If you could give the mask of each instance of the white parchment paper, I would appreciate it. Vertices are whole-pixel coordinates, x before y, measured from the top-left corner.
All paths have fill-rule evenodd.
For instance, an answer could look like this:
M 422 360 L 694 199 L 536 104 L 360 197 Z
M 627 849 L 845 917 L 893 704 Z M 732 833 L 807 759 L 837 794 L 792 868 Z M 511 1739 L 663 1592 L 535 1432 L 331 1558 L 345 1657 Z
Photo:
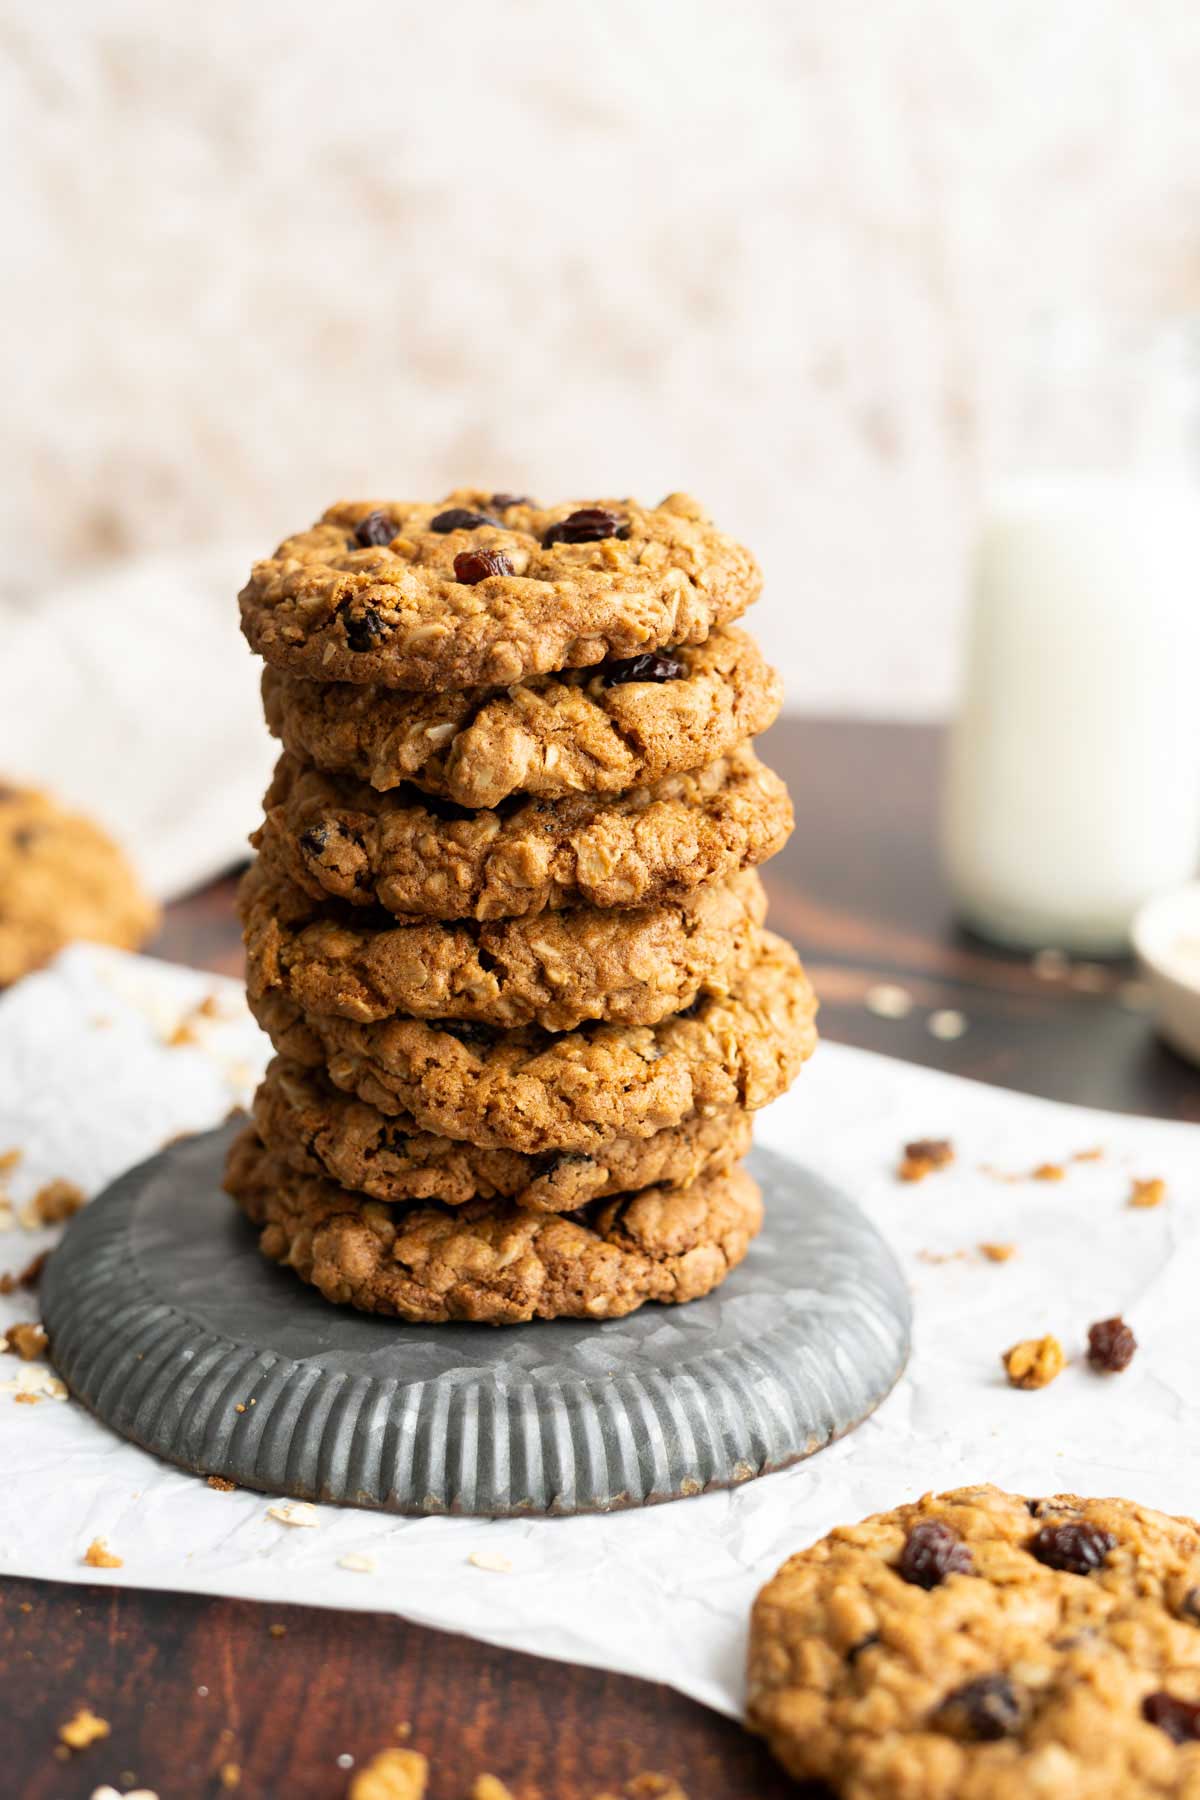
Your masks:
M 1128 1119 L 1026 1098 L 826 1043 L 791 1094 L 760 1118 L 759 1140 L 808 1163 L 852 1193 L 893 1243 L 913 1284 L 917 1343 L 908 1374 L 880 1411 L 849 1438 L 800 1467 L 727 1493 L 609 1517 L 546 1521 L 408 1520 L 333 1508 L 311 1508 L 312 1524 L 288 1525 L 269 1515 L 270 1496 L 218 1493 L 121 1442 L 70 1401 L 17 1402 L 13 1383 L 40 1383 L 47 1370 L 0 1355 L 0 1569 L 7 1573 L 389 1611 L 506 1646 L 660 1679 L 725 1712 L 739 1711 L 746 1614 L 756 1589 L 786 1555 L 831 1527 L 935 1488 L 988 1479 L 1023 1492 L 1121 1493 L 1173 1511 L 1200 1511 L 1200 1330 L 1197 1325 L 1200 1134 L 1195 1127 Z M 118 953 L 77 947 L 0 999 L 0 1151 L 21 1148 L 21 1163 L 2 1177 L 15 1220 L 0 1236 L 0 1269 L 18 1269 L 55 1236 L 15 1222 L 43 1181 L 65 1175 L 91 1192 L 181 1130 L 209 1127 L 249 1094 L 267 1053 L 236 984 Z M 1074 1361 L 1051 1388 L 1026 1394 L 1006 1387 L 998 1354 L 1016 1339 L 1054 1330 Z M 1100 1378 L 1082 1360 L 1088 1323 L 1121 1310 L 1135 1327 L 1141 1348 L 1126 1374 Z M 957 1164 L 917 1185 L 899 1184 L 894 1173 L 900 1143 L 921 1135 L 953 1138 Z M 1132 1176 L 1164 1178 L 1168 1199 L 1152 1211 L 1128 1206 Z M 124 1562 L 112 1573 L 84 1567 L 82 1552 L 99 1535 Z M 22 1291 L 0 1301 L 0 1325 L 37 1315 L 36 1295 Z M 978 1253 L 981 1241 L 1014 1242 L 1017 1254 L 1001 1265 Z M 1057 1184 L 1028 1178 L 1044 1162 L 1061 1162 L 1067 1175 Z M 1069 1160 L 1098 1147 L 1100 1160 Z

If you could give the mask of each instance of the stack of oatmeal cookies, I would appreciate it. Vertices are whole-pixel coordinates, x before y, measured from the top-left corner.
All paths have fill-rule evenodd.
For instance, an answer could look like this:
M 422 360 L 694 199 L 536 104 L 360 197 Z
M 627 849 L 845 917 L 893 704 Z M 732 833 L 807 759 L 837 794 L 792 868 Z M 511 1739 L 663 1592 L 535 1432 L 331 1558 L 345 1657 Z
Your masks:
M 739 1164 L 750 1143 L 750 1114 L 784 1091 L 815 1044 L 815 998 L 791 947 L 762 928 L 766 902 L 755 868 L 782 846 L 792 824 L 787 792 L 749 743 L 777 714 L 781 686 L 749 637 L 731 626 L 762 585 L 755 560 L 682 495 L 647 509 L 628 501 L 544 508 L 521 496 L 462 491 L 435 505 L 342 503 L 255 568 L 240 598 L 244 633 L 265 662 L 265 714 L 283 747 L 241 896 L 251 1005 L 277 1051 L 228 1166 L 227 1189 L 261 1233 L 262 1248 L 334 1301 L 415 1321 L 622 1316 L 648 1300 L 682 1302 L 712 1290 L 741 1259 L 762 1221 L 760 1192 Z

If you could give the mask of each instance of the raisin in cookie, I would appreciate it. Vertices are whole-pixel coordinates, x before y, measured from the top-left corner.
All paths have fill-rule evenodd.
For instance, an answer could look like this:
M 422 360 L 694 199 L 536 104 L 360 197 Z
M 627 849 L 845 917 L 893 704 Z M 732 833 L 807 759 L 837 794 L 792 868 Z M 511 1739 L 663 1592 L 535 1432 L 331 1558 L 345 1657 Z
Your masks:
M 252 840 L 270 869 L 286 875 L 314 898 L 332 897 L 360 908 L 380 905 L 399 917 L 496 919 L 582 906 L 621 909 L 685 899 L 701 886 L 722 882 L 765 861 L 781 848 L 792 828 L 792 808 L 783 782 L 745 745 L 711 766 L 618 796 L 578 795 L 555 802 L 522 798 L 498 810 L 471 811 L 406 788 L 383 797 L 367 786 L 304 767 L 288 753 L 281 758 L 266 797 L 266 819 Z
M 642 1137 L 735 1107 L 758 1111 L 786 1089 L 816 1045 L 816 998 L 794 951 L 781 939 L 763 930 L 756 962 L 736 979 L 728 996 L 704 995 L 687 1011 L 647 1028 L 595 1023 L 569 1033 L 551 1034 L 532 1027 L 500 1033 L 482 1025 L 397 1018 L 366 1024 L 325 1014 L 303 1012 L 276 988 L 250 998 L 251 1008 L 280 1054 L 310 1067 L 325 1066 L 334 1084 L 390 1114 L 409 1114 L 425 1131 L 531 1155 L 567 1151 L 590 1154 L 617 1137 Z
M 243 630 L 252 647 L 274 666 L 321 680 L 376 684 L 415 691 L 513 683 L 544 672 L 633 657 L 669 646 L 699 642 L 758 598 L 762 575 L 749 552 L 713 526 L 695 500 L 676 493 L 651 509 L 629 500 L 549 507 L 463 489 L 432 505 L 396 502 L 337 504 L 311 529 L 286 539 L 273 557 L 257 563 L 240 597 Z
M 0 785 L 0 986 L 7 985 L 45 962 L 70 941 L 84 939 L 133 950 L 157 928 L 158 910 L 143 892 L 130 865 L 112 840 L 88 818 L 62 811 L 46 794 Z
M 1056 1496 L 1031 1502 L 983 1485 L 934 1496 L 836 1531 L 788 1561 L 759 1595 L 752 1618 L 749 1666 L 749 1717 L 793 1776 L 822 1779 L 848 1800 L 1027 1800 L 1129 1800 L 1200 1795 L 1200 1527 L 1123 1500 Z
M 433 1199 L 449 1207 L 498 1198 L 538 1211 L 569 1212 L 615 1193 L 626 1193 L 653 1185 L 688 1186 L 703 1173 L 722 1173 L 747 1154 L 751 1135 L 750 1115 L 738 1109 L 695 1118 L 648 1138 L 619 1138 L 588 1155 L 575 1153 L 534 1157 L 503 1149 L 486 1149 L 423 1131 L 409 1118 L 386 1114 L 340 1091 L 319 1073 L 277 1058 L 270 1066 L 253 1102 L 254 1123 L 265 1146 L 298 1174 L 328 1177 L 340 1186 L 389 1203 Z
M 522 1209 L 505 1202 L 475 1202 L 457 1209 L 424 1204 L 399 1209 L 345 1191 L 328 1181 L 299 1175 L 275 1158 L 250 1131 L 233 1144 L 226 1169 L 226 1189 L 249 1220 L 260 1229 L 263 1254 L 288 1266 L 330 1301 L 419 1323 L 459 1319 L 500 1325 L 555 1318 L 623 1317 L 649 1300 L 679 1304 L 711 1292 L 742 1259 L 762 1222 L 761 1198 L 756 1184 L 741 1168 L 702 1177 L 686 1189 L 656 1187 L 598 1202 L 572 1217 Z
M 268 726 L 290 751 L 327 772 L 353 775 L 383 792 L 406 782 L 467 807 L 494 807 L 516 792 L 551 800 L 579 793 L 616 794 L 706 765 L 767 728 L 780 711 L 782 684 L 747 633 L 727 629 L 697 645 L 602 666 L 538 677 L 522 685 L 415 694 L 294 677 L 268 666 L 261 685 Z
M 250 868 L 239 891 L 250 991 L 257 998 L 277 988 L 302 1009 L 369 1023 L 400 1013 L 417 1018 L 458 1019 L 507 1028 L 531 1024 L 565 1032 L 592 1018 L 647 1026 L 690 1005 L 700 992 L 723 992 L 756 955 L 766 901 L 758 875 L 747 872 L 722 885 L 699 889 L 685 901 L 627 911 L 584 908 L 485 923 L 418 920 L 399 923 L 391 914 L 366 914 L 319 902 L 260 862 Z

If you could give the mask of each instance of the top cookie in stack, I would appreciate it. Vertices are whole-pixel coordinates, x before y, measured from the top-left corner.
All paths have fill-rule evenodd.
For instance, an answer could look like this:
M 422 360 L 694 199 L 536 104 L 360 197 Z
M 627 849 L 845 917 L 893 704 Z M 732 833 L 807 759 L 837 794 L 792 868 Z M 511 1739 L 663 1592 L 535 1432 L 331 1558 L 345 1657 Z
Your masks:
M 519 497 L 466 490 L 436 505 L 342 503 L 256 568 L 241 597 L 244 633 L 264 658 L 266 717 L 284 746 L 242 896 L 251 1002 L 279 1052 L 255 1103 L 255 1125 L 231 1156 L 229 1190 L 263 1231 L 263 1247 L 335 1300 L 418 1320 L 620 1315 L 647 1299 L 684 1300 L 711 1289 L 741 1257 L 760 1222 L 758 1190 L 736 1164 L 749 1142 L 748 1114 L 781 1092 L 812 1048 L 815 1001 L 792 951 L 761 927 L 766 903 L 754 868 L 783 844 L 792 820 L 785 790 L 748 743 L 779 711 L 779 682 L 745 634 L 729 626 L 760 590 L 756 563 L 682 495 L 649 510 L 627 501 L 542 509 Z

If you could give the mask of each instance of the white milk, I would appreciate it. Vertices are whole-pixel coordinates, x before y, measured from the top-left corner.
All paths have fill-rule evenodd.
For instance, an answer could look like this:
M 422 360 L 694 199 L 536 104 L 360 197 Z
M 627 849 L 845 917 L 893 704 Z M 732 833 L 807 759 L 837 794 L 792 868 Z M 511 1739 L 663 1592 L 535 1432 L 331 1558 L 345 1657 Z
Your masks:
M 1200 848 L 1200 490 L 1184 483 L 1141 481 L 1132 477 L 1074 474 L 1010 482 L 998 488 L 985 508 L 978 548 L 961 714 L 952 734 L 944 811 L 944 858 L 960 916 L 988 937 L 1019 947 L 1050 946 L 1102 955 L 1124 949 L 1133 912 L 1147 896 L 1194 873 Z

